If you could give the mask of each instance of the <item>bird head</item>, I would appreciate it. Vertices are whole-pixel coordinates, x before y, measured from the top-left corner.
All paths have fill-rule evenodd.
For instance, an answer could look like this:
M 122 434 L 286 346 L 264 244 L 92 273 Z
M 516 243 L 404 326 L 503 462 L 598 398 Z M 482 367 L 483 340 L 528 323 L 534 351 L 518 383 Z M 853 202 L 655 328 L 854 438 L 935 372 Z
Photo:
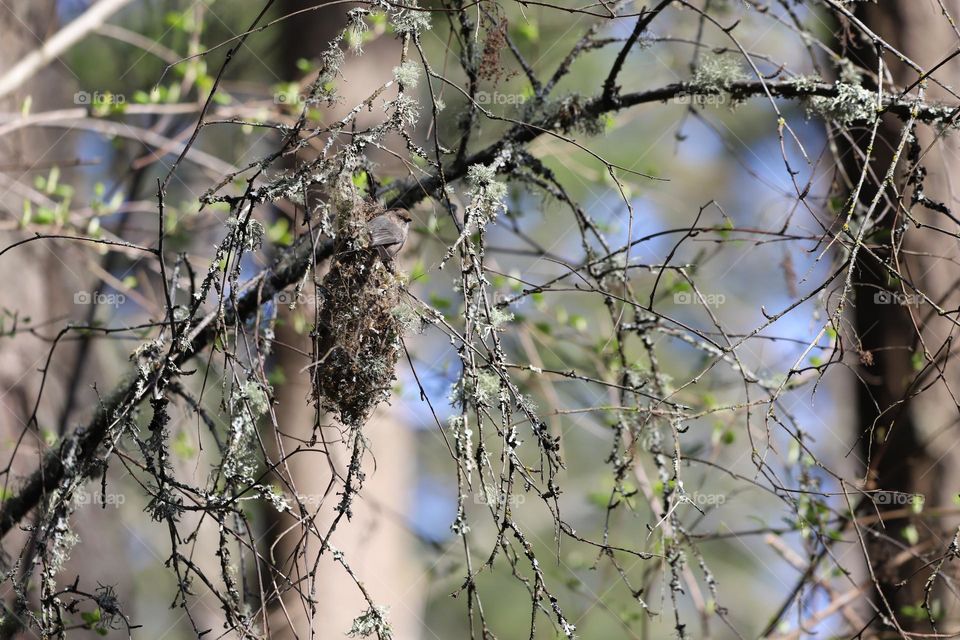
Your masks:
M 389 212 L 394 214 L 401 220 L 405 223 L 409 223 L 412 222 L 412 217 L 410 213 L 405 209 L 396 208 L 398 209 L 391 209 Z

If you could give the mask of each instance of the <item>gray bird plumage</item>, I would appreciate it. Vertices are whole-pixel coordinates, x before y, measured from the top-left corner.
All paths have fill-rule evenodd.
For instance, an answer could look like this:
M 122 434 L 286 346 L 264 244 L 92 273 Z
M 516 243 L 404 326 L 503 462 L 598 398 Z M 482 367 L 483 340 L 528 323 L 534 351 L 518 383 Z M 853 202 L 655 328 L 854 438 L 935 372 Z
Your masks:
M 366 226 L 369 237 L 369 247 L 376 249 L 382 261 L 388 262 L 400 251 L 409 233 L 409 225 L 412 219 L 409 213 L 403 209 L 390 209 L 369 221 Z

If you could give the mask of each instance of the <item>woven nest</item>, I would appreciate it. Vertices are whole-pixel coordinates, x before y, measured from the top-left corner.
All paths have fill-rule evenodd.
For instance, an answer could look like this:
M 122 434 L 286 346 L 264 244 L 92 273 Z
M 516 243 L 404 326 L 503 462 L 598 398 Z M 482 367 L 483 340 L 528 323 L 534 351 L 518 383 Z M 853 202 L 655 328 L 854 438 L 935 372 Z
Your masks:
M 377 405 L 388 398 L 395 378 L 394 369 L 400 354 L 402 324 L 396 313 L 400 303 L 400 281 L 378 258 L 375 251 L 365 248 L 366 239 L 363 230 L 367 221 L 383 210 L 368 206 L 362 209 L 354 225 L 355 233 L 342 239 L 340 246 L 322 283 L 323 294 L 315 336 L 316 352 L 319 360 L 313 369 L 314 396 L 324 409 L 335 413 L 345 425 L 361 425 Z

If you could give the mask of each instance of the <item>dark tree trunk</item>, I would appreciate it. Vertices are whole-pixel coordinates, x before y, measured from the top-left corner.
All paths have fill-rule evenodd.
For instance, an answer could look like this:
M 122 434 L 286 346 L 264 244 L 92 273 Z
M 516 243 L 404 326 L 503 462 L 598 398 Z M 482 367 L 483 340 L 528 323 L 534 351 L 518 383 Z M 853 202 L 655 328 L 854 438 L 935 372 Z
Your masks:
M 883 521 L 862 528 L 876 585 L 874 627 L 899 636 L 896 626 L 906 632 L 957 631 L 957 590 L 949 584 L 957 573 L 948 561 L 928 588 L 938 562 L 948 553 L 956 524 L 936 511 L 951 506 L 958 491 L 957 408 L 955 392 L 960 375 L 950 351 L 955 319 L 940 317 L 932 306 L 916 296 L 917 289 L 947 311 L 957 309 L 956 282 L 960 269 L 949 257 L 957 251 L 956 239 L 929 229 L 918 229 L 907 217 L 953 232 L 960 230 L 947 216 L 912 201 L 916 186 L 897 193 L 888 188 L 872 216 L 875 226 L 864 239 L 876 256 L 860 249 L 856 266 L 854 320 L 860 361 L 857 391 L 859 448 L 869 489 L 883 491 L 874 502 L 864 501 L 858 515 L 865 519 L 880 513 Z M 935 3 L 898 0 L 879 3 L 857 3 L 856 14 L 874 33 L 928 70 L 957 48 L 957 37 Z M 957 209 L 948 181 L 958 168 L 955 142 L 946 139 L 920 161 L 929 172 L 923 185 L 926 196 Z M 903 121 L 884 119 L 874 143 L 869 177 L 859 198 L 864 210 L 874 198 L 903 135 Z M 875 74 L 878 68 L 877 45 L 850 28 L 840 44 L 855 63 Z M 866 127 L 856 132 L 846 149 L 844 168 L 849 182 L 858 181 L 871 131 Z M 919 75 L 886 51 L 882 61 L 899 87 L 910 86 Z M 915 162 L 907 143 L 897 165 L 897 185 L 903 185 Z M 933 75 L 948 85 L 956 82 L 958 66 L 950 62 Z M 925 125 L 916 130 L 920 148 L 925 150 L 938 133 Z M 943 100 L 948 94 L 930 82 L 926 97 Z M 912 495 L 921 495 L 925 506 L 919 513 L 912 509 Z M 952 15 L 957 16 L 957 0 L 944 2 Z M 903 283 L 892 277 L 890 267 L 905 276 Z M 892 612 L 897 618 L 893 629 L 886 620 Z M 933 626 L 927 616 L 939 617 Z

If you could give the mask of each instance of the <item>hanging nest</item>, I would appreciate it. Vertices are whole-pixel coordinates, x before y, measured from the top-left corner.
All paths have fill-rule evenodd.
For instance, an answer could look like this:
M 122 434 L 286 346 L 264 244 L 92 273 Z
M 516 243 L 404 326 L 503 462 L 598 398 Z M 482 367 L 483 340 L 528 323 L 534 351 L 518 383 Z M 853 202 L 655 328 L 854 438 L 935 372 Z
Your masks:
M 316 362 L 312 369 L 314 400 L 320 402 L 323 409 L 335 413 L 345 425 L 360 426 L 377 405 L 388 398 L 395 378 L 394 371 L 401 349 L 402 322 L 399 317 L 401 284 L 397 276 L 380 261 L 375 251 L 366 248 L 366 222 L 383 212 L 381 208 L 370 203 L 358 208 L 354 219 L 347 224 L 321 288 L 322 295 L 314 337 Z

